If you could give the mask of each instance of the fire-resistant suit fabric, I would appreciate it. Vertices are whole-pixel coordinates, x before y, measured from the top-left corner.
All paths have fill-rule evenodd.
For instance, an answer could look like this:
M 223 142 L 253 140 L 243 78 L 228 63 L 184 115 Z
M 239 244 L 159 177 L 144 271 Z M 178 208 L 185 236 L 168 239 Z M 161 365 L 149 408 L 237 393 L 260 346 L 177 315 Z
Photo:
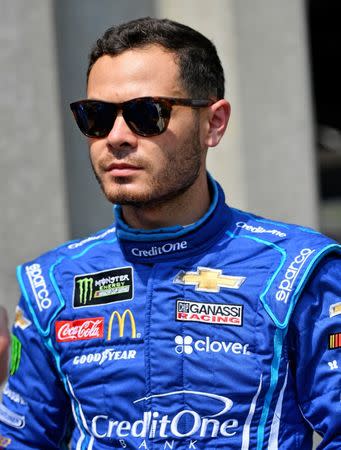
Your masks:
M 313 428 L 323 437 L 319 449 L 341 449 L 341 248 L 337 243 L 310 229 L 266 220 L 229 207 L 225 203 L 223 191 L 211 180 L 212 203 L 206 215 L 194 225 L 147 231 L 130 229 L 122 220 L 120 207 L 116 207 L 116 224 L 86 239 L 70 242 L 18 268 L 18 278 L 22 293 L 13 329 L 11 368 L 0 409 L 0 448 L 17 449 L 65 449 L 70 438 L 72 449 L 187 449 L 212 450 L 311 449 Z

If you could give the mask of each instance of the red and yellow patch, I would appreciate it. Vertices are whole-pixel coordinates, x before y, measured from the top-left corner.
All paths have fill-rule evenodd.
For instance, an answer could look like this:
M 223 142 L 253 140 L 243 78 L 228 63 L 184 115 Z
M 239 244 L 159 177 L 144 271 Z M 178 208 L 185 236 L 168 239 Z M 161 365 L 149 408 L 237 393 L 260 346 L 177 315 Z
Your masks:
M 339 333 L 334 333 L 329 335 L 329 344 L 328 348 L 330 349 L 334 349 L 341 348 L 341 332 L 337 332 Z

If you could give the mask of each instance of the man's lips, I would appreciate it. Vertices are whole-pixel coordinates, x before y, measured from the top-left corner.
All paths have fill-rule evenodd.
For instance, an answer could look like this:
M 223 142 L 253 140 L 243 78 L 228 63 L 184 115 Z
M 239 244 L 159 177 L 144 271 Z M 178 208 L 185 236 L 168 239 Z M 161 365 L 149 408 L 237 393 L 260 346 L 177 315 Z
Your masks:
M 141 168 L 137 166 L 131 164 L 123 163 L 114 163 L 110 165 L 105 169 L 105 171 L 116 177 L 122 176 L 127 176 L 135 174 L 137 171 L 141 170 Z

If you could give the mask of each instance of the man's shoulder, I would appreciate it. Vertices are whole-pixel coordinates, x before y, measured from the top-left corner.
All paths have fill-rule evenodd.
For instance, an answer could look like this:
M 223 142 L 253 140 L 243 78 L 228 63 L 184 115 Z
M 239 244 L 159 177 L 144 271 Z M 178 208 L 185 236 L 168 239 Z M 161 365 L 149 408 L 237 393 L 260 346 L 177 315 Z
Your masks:
M 331 245 L 338 244 L 333 239 L 314 229 L 301 225 L 267 218 L 248 212 L 232 208 L 235 228 L 235 234 L 252 236 L 261 240 L 272 242 L 280 246 L 285 246 L 299 244 L 300 247 L 303 242 L 307 245 Z
M 116 229 L 114 225 L 100 230 L 86 237 L 81 238 L 64 242 L 64 243 L 41 254 L 33 260 L 23 263 L 22 266 L 26 266 L 32 264 L 52 265 L 62 258 L 72 258 L 80 256 L 83 254 L 85 255 L 90 248 L 95 247 L 108 242 L 112 242 L 117 239 L 115 233 Z
M 110 244 L 116 240 L 115 227 L 109 227 L 94 234 L 86 238 L 67 242 L 41 255 L 35 259 L 18 266 L 17 271 L 17 278 L 23 296 L 32 317 L 39 331 L 43 336 L 47 336 L 50 331 L 53 320 L 66 305 L 65 296 L 61 293 L 61 288 L 69 282 L 73 280 L 74 273 L 82 267 L 82 261 L 86 263 L 89 255 L 93 255 L 90 250 L 94 248 L 103 254 L 102 244 Z M 60 272 L 62 271 L 63 282 L 61 281 Z M 98 252 L 93 256 L 98 259 Z
M 291 315 L 297 302 L 301 295 L 306 284 L 312 276 L 316 268 L 321 266 L 331 255 L 336 255 L 331 258 L 340 264 L 341 246 L 337 242 L 321 233 L 308 227 L 268 219 L 235 209 L 233 211 L 234 223 L 232 228 L 231 237 L 236 238 L 243 238 L 245 248 L 253 250 L 257 247 L 257 255 L 270 265 L 266 283 L 260 295 L 261 300 L 265 309 L 273 320 L 277 327 L 284 328 L 288 325 Z

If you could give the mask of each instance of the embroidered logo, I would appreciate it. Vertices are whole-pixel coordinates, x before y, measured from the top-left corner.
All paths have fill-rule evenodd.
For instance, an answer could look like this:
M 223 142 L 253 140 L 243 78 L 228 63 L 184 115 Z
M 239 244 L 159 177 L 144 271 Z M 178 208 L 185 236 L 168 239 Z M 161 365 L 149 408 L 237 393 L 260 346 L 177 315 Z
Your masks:
M 339 303 L 332 304 L 329 309 L 329 316 L 332 317 L 336 316 L 341 314 L 341 302 L 337 302 Z
M 203 267 L 198 267 L 196 272 L 190 272 L 180 271 L 176 276 L 172 282 L 176 284 L 191 285 L 195 286 L 195 290 L 198 291 L 212 292 L 216 293 L 220 291 L 220 288 L 237 289 L 243 284 L 247 277 L 239 276 L 223 275 L 222 270 L 214 269 Z
M 14 375 L 16 373 L 19 368 L 21 357 L 22 345 L 20 340 L 13 334 L 11 336 L 11 352 L 10 371 L 9 369 L 10 375 Z
M 130 300 L 133 298 L 133 271 L 132 267 L 123 267 L 95 273 L 84 274 L 79 276 L 76 276 L 74 280 L 74 291 L 73 304 L 74 308 L 85 307 L 108 304 L 121 301 Z
M 328 364 L 330 368 L 330 370 L 335 370 L 339 368 L 338 365 L 337 361 L 336 360 L 332 360 L 334 361 L 328 362 Z
M 341 348 L 341 332 L 337 332 L 339 333 L 330 334 L 329 337 L 329 344 L 328 348 L 330 349 L 334 349 Z
M 3 404 L 0 404 L 0 421 L 11 427 L 19 429 L 25 427 L 25 417 L 16 413 L 12 411 Z
M 205 303 L 189 301 L 184 299 L 178 299 L 176 302 L 176 321 L 188 321 L 205 323 L 209 324 L 242 326 L 243 320 L 243 305 L 229 304 Z
M 107 340 L 111 342 L 112 334 L 113 324 L 116 318 L 117 319 L 118 327 L 118 337 L 124 337 L 125 333 L 125 326 L 127 319 L 130 323 L 130 333 L 132 338 L 136 338 L 140 336 L 138 336 L 136 330 L 136 325 L 134 316 L 130 310 L 126 309 L 122 315 L 117 311 L 114 311 L 111 315 L 109 322 L 107 336 Z M 129 334 L 129 327 L 128 332 Z
M 23 330 L 24 330 L 29 327 L 32 323 L 30 320 L 25 317 L 22 309 L 18 306 L 16 308 L 15 317 L 14 328 L 18 328 L 18 327 Z
M 104 317 L 96 317 L 94 318 L 90 318 L 80 319 L 72 321 L 57 321 L 55 326 L 56 332 L 56 338 L 58 342 L 69 342 L 83 340 L 88 340 L 98 338 L 102 338 L 104 334 Z

